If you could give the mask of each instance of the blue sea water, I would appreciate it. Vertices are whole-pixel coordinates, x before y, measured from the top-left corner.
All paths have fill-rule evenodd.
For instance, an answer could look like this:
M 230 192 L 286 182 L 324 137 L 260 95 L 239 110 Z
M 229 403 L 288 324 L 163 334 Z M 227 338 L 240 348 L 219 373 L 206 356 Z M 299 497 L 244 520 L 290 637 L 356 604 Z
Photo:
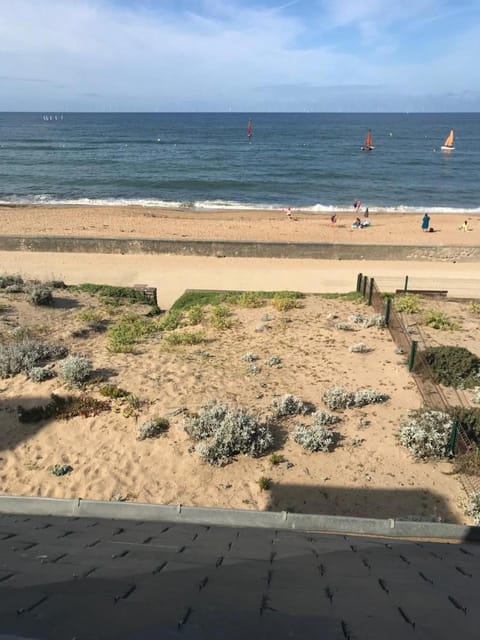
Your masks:
M 0 203 L 140 204 L 162 206 L 190 206 L 199 208 L 242 207 L 284 208 L 288 206 L 314 212 L 349 208 L 357 197 L 373 211 L 383 209 L 394 211 L 462 211 L 480 214 L 479 182 L 480 174 L 480 113 L 434 114 L 286 114 L 196 113 L 188 114 L 0 113 Z M 440 148 L 451 127 L 456 131 L 455 151 L 443 153 Z M 360 151 L 368 128 L 372 130 L 375 150 L 368 153 Z M 247 137 L 247 124 L 250 117 L 253 125 L 253 136 L 250 144 Z

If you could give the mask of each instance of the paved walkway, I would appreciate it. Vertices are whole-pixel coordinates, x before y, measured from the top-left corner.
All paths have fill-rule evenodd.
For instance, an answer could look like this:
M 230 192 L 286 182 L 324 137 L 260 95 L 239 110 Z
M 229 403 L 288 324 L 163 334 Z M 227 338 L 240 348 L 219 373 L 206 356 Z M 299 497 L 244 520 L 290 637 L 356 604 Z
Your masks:
M 41 279 L 62 279 L 69 284 L 89 282 L 128 286 L 135 284 L 144 284 L 157 287 L 160 308 L 168 308 L 186 289 L 297 290 L 305 292 L 344 292 L 354 290 L 358 272 L 374 277 L 382 291 L 391 291 L 403 287 L 405 275 L 409 275 L 409 286 L 413 289 L 447 289 L 452 296 L 465 297 L 480 297 L 480 265 L 475 263 L 463 263 L 396 261 L 357 261 L 301 259 L 241 258 L 226 258 L 162 255 L 74 254 L 34 252 L 0 252 L 0 272 L 16 273 Z

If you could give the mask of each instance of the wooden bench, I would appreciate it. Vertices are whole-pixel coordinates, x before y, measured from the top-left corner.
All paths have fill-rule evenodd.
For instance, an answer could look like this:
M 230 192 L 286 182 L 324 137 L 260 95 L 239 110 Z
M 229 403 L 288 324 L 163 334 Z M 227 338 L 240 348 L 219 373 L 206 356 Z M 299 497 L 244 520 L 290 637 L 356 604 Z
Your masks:
M 145 299 L 155 305 L 157 305 L 157 287 L 151 287 L 147 285 L 143 284 L 135 284 L 132 288 L 137 291 L 141 292 L 144 295 Z
M 396 289 L 395 293 L 398 294 L 407 293 L 416 294 L 424 296 L 437 297 L 446 297 L 448 293 L 448 290 L 424 290 L 408 289 L 405 293 L 405 289 Z

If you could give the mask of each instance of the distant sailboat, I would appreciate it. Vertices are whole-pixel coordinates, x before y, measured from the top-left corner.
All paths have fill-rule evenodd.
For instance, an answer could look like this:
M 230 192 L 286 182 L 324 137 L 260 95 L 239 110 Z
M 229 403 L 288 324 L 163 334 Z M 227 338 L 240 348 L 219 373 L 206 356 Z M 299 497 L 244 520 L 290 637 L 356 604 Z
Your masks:
M 251 141 L 251 140 L 253 133 L 252 123 L 250 119 L 249 120 L 247 126 L 247 136 L 249 141 Z
M 447 151 L 453 150 L 455 149 L 454 144 L 454 132 L 452 128 L 444 143 L 441 147 L 442 150 Z
M 366 137 L 364 146 L 360 148 L 363 151 L 370 151 L 375 149 L 373 143 L 371 130 L 368 130 Z

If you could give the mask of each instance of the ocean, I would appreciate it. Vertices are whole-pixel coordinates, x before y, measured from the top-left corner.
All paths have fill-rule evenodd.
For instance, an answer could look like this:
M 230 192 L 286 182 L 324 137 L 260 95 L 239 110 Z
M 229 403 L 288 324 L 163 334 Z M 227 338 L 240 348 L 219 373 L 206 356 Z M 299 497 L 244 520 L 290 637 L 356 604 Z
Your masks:
M 359 199 L 372 210 L 480 213 L 479 189 L 480 167 L 480 113 L 427 114 L 239 113 L 0 113 L 0 204 L 134 204 L 164 207 L 225 208 L 294 208 L 315 213 L 351 208 L 353 201 Z M 455 151 L 443 153 L 440 148 L 452 127 L 455 132 Z M 368 128 L 372 131 L 375 151 L 361 151 Z M 253 135 L 250 143 L 247 136 L 247 123 L 252 119 Z

